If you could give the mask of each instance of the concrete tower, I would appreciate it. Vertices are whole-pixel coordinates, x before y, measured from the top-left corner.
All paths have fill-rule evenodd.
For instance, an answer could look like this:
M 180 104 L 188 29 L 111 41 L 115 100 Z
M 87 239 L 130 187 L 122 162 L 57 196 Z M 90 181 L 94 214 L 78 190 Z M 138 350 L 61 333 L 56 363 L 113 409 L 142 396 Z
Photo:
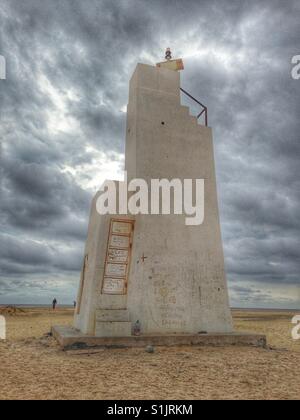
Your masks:
M 97 195 L 93 201 L 74 326 L 83 333 L 98 337 L 122 337 L 131 335 L 135 323 L 139 321 L 142 335 L 197 334 L 201 332 L 232 333 L 232 321 L 229 306 L 218 207 L 212 133 L 211 128 L 198 124 L 197 119 L 189 114 L 189 109 L 180 103 L 180 73 L 169 67 L 138 64 L 130 82 L 126 138 L 126 169 L 129 181 L 135 178 L 144 179 L 150 185 L 151 179 L 181 179 L 205 179 L 205 215 L 203 225 L 187 226 L 185 222 L 186 215 L 99 215 L 96 209 Z

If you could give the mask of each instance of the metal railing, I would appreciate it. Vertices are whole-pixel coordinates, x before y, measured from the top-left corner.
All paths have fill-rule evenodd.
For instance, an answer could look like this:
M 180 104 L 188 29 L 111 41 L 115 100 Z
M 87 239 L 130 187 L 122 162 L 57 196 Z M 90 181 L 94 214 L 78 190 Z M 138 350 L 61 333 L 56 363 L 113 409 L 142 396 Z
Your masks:
M 206 128 L 208 125 L 208 108 L 199 101 L 186 91 L 184 89 L 180 88 L 180 89 L 183 93 L 194 101 L 202 107 L 202 108 L 201 112 L 195 117 L 198 119 L 204 114 L 205 124 Z

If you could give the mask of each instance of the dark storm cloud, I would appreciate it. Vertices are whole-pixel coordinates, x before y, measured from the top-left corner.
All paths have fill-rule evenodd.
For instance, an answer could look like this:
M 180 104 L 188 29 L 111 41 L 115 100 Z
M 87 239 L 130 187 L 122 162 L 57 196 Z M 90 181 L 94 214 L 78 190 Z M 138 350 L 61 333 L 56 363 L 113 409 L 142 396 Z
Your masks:
M 27 290 L 34 289 L 36 299 L 57 287 L 64 296 L 74 293 L 84 244 L 91 194 L 83 185 L 95 176 L 88 168 L 97 168 L 96 152 L 103 153 L 102 161 L 122 163 L 116 156 L 124 152 L 125 122 L 124 108 L 128 95 L 128 82 L 137 61 L 152 63 L 161 59 L 164 48 L 169 45 L 185 58 L 185 70 L 182 74 L 182 85 L 209 106 L 209 123 L 214 127 L 215 150 L 222 224 L 228 276 L 231 282 L 233 302 L 272 302 L 272 285 L 284 284 L 286 288 L 299 284 L 300 260 L 299 233 L 300 184 L 299 167 L 300 150 L 299 95 L 300 83 L 290 77 L 291 57 L 299 53 L 299 23 L 300 9 L 298 1 L 211 1 L 153 0 L 149 1 L 55 0 L 50 2 L 3 0 L 0 6 L 0 52 L 7 60 L 7 80 L 0 81 L 1 189 L 1 240 L 0 245 L 1 279 L 0 288 L 2 297 L 28 295 Z
M 60 173 L 54 165 L 46 165 L 45 163 L 27 162 L 20 159 L 10 159 L 6 154 L 6 159 L 3 159 L 2 165 L 2 171 L 3 177 L 2 184 L 1 213 L 6 225 L 11 225 L 25 229 L 34 230 L 46 229 L 53 223 L 52 230 L 61 222 L 68 223 L 69 218 L 75 221 L 77 215 L 78 220 L 84 219 L 88 210 L 88 203 L 90 199 L 90 195 L 81 189 L 70 176 Z M 74 234 L 79 232 L 75 223 L 74 224 Z M 71 231 L 66 224 L 65 229 Z M 64 227 L 60 233 L 64 234 Z
M 4 290 L 20 292 L 20 286 L 23 290 L 24 296 L 31 293 L 23 288 L 38 288 L 44 289 L 42 285 L 49 282 L 41 280 L 46 274 L 51 280 L 52 284 L 55 283 L 55 279 L 60 275 L 64 274 L 69 275 L 72 273 L 76 274 L 80 270 L 82 251 L 79 247 L 69 246 L 58 244 L 54 244 L 39 242 L 27 238 L 21 239 L 1 234 L 0 239 L 2 245 L 0 251 L 0 288 L 3 293 Z

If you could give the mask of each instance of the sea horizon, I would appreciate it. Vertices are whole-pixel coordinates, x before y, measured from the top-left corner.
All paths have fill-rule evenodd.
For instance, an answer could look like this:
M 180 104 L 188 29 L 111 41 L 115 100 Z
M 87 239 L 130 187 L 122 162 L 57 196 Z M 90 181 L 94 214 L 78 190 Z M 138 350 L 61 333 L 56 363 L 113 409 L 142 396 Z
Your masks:
M 300 308 L 278 308 L 274 307 L 274 308 L 252 307 L 238 307 L 234 306 L 229 308 L 232 310 L 237 311 L 264 311 L 268 312 L 272 311 L 291 312 L 297 311 L 300 312 Z M 0 307 L 5 307 L 9 306 L 27 308 L 46 308 L 51 307 L 52 309 L 52 302 L 49 303 L 33 304 L 7 303 L 0 303 Z M 73 304 L 67 303 L 59 303 L 58 305 L 57 303 L 57 308 L 73 308 L 74 306 Z

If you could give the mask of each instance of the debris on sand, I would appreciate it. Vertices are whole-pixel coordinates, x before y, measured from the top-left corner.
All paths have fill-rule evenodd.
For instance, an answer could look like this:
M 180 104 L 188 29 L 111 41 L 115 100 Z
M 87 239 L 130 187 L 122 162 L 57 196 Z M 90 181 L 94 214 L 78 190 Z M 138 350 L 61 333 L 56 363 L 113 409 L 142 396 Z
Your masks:
M 12 305 L 7 305 L 9 306 L 1 307 L 0 308 L 0 314 L 3 315 L 17 315 L 21 313 L 25 313 L 26 312 L 22 309 Z

